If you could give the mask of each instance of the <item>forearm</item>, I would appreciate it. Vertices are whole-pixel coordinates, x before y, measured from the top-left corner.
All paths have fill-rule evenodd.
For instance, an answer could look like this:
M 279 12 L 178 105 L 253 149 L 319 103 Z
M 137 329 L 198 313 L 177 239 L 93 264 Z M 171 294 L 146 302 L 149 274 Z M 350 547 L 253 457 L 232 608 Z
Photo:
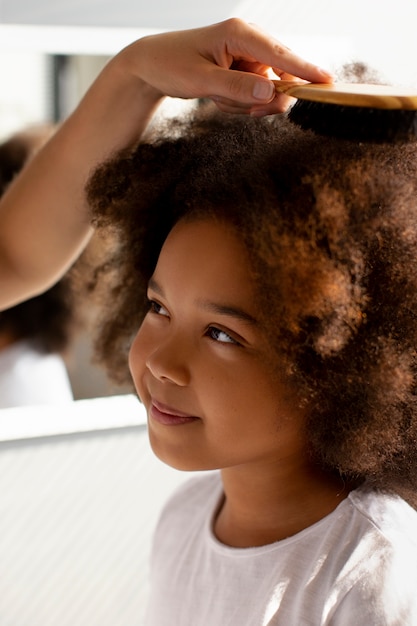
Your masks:
M 131 66 L 131 53 L 128 49 L 111 61 L 87 93 L 82 102 L 46 145 L 25 169 L 0 203 L 0 307 L 5 308 L 23 297 L 28 297 L 43 290 L 58 279 L 72 263 L 88 240 L 91 230 L 84 194 L 85 184 L 92 169 L 113 152 L 136 142 L 142 133 L 162 96 L 133 73 Z

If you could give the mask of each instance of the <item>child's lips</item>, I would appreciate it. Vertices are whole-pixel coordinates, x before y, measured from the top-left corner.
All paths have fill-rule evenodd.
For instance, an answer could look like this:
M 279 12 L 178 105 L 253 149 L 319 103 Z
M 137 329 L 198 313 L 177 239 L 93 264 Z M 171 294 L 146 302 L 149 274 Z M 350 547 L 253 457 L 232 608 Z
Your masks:
M 183 412 L 152 399 L 151 401 L 150 416 L 154 421 L 164 425 L 178 425 L 187 424 L 195 421 L 200 418 Z

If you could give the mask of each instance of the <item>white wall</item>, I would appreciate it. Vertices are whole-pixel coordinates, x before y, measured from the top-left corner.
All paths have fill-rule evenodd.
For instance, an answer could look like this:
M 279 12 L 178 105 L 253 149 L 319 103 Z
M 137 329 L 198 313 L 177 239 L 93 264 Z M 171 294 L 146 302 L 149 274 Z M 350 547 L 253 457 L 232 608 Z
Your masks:
M 208 23 L 219 20 L 232 13 L 237 4 L 236 0 L 210 0 L 210 2 L 200 2 L 193 0 L 154 0 L 150 2 L 145 0 L 80 0 L 19 0 L 0 0 L 0 21 L 5 23 L 78 25 L 124 27 L 137 27 L 163 29 L 170 29 Z

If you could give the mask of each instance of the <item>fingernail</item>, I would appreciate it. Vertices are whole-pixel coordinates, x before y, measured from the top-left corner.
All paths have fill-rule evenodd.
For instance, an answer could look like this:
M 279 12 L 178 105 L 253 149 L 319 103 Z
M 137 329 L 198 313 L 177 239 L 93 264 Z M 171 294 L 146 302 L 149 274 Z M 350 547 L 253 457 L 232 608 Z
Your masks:
M 266 81 L 259 81 L 255 83 L 252 94 L 254 98 L 264 101 L 269 101 L 272 99 L 275 89 L 273 83 Z

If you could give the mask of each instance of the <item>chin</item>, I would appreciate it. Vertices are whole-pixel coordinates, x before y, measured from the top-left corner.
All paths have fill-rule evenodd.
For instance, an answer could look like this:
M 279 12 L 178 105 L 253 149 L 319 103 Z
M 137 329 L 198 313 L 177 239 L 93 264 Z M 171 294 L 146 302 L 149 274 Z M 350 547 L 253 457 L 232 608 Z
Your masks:
M 202 462 L 202 458 L 196 458 L 189 454 L 184 454 L 184 447 L 180 450 L 173 450 L 171 446 L 165 446 L 158 440 L 157 442 L 150 432 L 149 436 L 150 444 L 153 452 L 160 461 L 176 470 L 186 472 L 207 471 L 219 469 L 216 465 Z

